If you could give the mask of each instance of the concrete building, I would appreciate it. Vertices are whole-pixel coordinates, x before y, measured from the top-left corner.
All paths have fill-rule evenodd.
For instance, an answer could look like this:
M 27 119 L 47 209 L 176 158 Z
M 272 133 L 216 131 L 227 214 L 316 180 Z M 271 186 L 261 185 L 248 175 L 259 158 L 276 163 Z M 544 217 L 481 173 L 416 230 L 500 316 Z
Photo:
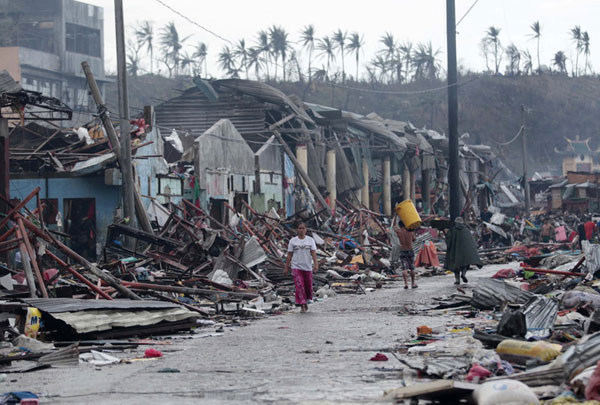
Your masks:
M 59 98 L 74 110 L 73 120 L 65 125 L 78 125 L 92 120 L 91 112 L 95 110 L 95 106 L 89 94 L 88 86 L 81 68 L 81 61 L 87 60 L 103 93 L 105 83 L 103 45 L 103 8 L 73 0 L 0 0 L 0 70 L 5 69 L 27 90 L 38 91 L 46 95 Z
M 561 150 L 555 149 L 556 153 L 563 156 L 562 168 L 563 176 L 567 176 L 568 172 L 589 173 L 600 172 L 600 162 L 598 159 L 598 155 L 599 151 L 593 151 L 589 144 L 590 138 L 581 141 L 577 135 L 576 139 L 566 139 L 568 143 L 566 150 Z

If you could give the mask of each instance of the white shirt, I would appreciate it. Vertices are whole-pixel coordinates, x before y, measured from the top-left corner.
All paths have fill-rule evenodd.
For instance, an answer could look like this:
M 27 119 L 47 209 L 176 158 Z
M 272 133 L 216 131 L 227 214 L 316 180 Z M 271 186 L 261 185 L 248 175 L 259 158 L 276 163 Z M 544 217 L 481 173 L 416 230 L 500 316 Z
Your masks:
M 312 271 L 313 267 L 313 264 L 311 252 L 316 251 L 316 244 L 313 238 L 309 236 L 305 236 L 303 240 L 298 237 L 295 237 L 290 240 L 288 247 L 288 253 L 293 253 L 291 261 L 291 268 L 306 271 Z

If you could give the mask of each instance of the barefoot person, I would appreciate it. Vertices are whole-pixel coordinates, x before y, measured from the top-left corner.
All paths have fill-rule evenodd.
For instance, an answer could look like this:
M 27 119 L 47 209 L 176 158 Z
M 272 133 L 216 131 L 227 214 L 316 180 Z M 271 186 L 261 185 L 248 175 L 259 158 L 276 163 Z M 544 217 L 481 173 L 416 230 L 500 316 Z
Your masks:
M 414 232 L 407 229 L 401 221 L 398 221 L 398 224 L 396 228 L 396 233 L 400 242 L 400 248 L 401 248 L 399 257 L 403 272 L 403 277 L 405 285 L 404 289 L 408 289 L 408 272 L 410 269 L 411 284 L 412 288 L 417 288 L 415 281 L 415 275 L 414 260 L 415 258 L 413 250 L 413 243 L 416 239 Z
M 316 244 L 313 238 L 306 235 L 307 229 L 305 223 L 300 223 L 297 228 L 297 236 L 291 239 L 288 246 L 288 250 L 284 274 L 288 274 L 291 267 L 295 286 L 295 298 L 296 304 L 301 306 L 301 312 L 306 312 L 308 309 L 308 301 L 313 299 L 313 272 L 318 271 L 318 263 L 316 255 Z

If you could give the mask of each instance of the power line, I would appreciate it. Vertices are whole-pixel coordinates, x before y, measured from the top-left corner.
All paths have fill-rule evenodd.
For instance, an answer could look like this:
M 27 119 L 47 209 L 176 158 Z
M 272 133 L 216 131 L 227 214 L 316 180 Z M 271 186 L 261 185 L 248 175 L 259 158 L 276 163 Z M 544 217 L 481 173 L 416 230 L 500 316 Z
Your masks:
M 391 91 L 368 89 L 348 86 L 332 82 L 328 83 L 336 87 L 352 90 L 372 93 L 381 94 L 403 95 L 420 94 L 428 93 L 447 89 L 455 86 L 462 87 L 480 78 L 476 77 L 468 81 L 463 83 L 457 83 L 428 89 L 411 91 Z
M 475 0 L 473 4 L 471 6 L 467 11 L 460 19 L 456 24 L 456 28 L 461 23 L 474 7 L 478 2 L 480 0 Z
M 495 143 L 500 146 L 507 146 L 511 144 L 518 139 L 522 132 L 524 128 L 525 127 L 521 126 L 518 132 L 515 136 L 514 138 L 507 142 L 503 143 L 498 142 L 491 140 Z
M 442 86 L 436 88 L 414 91 L 389 91 L 366 89 L 347 86 L 331 82 L 327 83 L 336 87 L 365 92 L 379 94 L 392 94 L 400 95 L 421 94 L 443 90 L 447 89 L 454 86 L 458 86 L 460 87 L 478 79 L 474 78 L 467 82 L 460 84 L 458 83 L 450 85 Z M 154 0 L 156 1 L 174 13 L 183 18 L 187 21 L 195 25 L 214 36 L 234 46 L 234 43 L 228 39 L 199 24 L 167 4 L 162 0 Z M 272 63 L 278 67 L 284 68 L 284 66 L 276 62 L 268 60 L 264 58 L 260 58 L 263 62 Z M 466 16 L 479 0 L 476 0 L 475 2 L 459 22 Z
M 186 20 L 191 23 L 197 26 L 203 30 L 216 37 L 232 45 L 233 45 L 233 42 L 226 38 L 203 26 L 189 18 L 185 15 L 176 10 L 161 0 L 156 0 L 157 2 L 170 10 L 174 13 L 178 15 Z

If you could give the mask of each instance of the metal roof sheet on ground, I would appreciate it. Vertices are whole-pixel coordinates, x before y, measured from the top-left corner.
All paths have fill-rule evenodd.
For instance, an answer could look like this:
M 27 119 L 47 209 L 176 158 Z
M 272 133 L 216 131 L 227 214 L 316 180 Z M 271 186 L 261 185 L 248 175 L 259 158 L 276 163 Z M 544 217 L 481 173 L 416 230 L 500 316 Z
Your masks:
M 52 313 L 51 316 L 64 322 L 76 330 L 76 332 L 82 334 L 92 332 L 103 331 L 118 328 L 137 327 L 157 324 L 164 321 L 173 322 L 199 317 L 199 314 L 191 311 L 185 308 L 174 305 L 175 307 L 171 308 L 147 310 L 127 309 L 97 310 L 73 312 L 66 312 Z
M 133 310 L 137 309 L 150 310 L 158 309 L 181 308 L 179 305 L 167 302 L 146 300 L 130 300 L 126 299 L 104 300 L 88 300 L 68 298 L 25 298 L 20 300 L 31 306 L 52 314 L 56 313 L 84 311 L 91 310 Z

